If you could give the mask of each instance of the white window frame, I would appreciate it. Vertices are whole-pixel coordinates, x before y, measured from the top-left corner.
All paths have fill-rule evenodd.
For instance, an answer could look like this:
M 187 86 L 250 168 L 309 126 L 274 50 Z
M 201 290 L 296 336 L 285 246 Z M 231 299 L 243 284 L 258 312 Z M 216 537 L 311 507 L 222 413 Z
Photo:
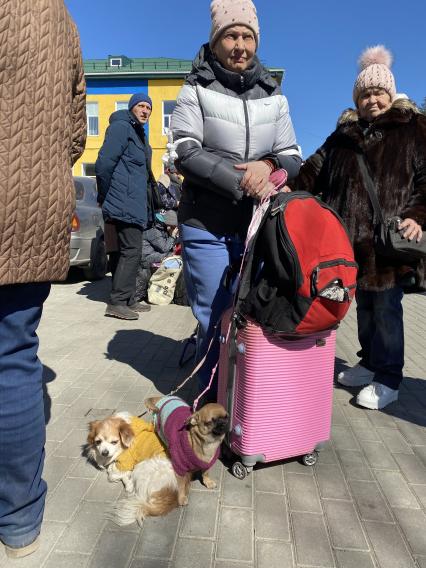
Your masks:
M 96 101 L 86 101 L 87 127 L 87 136 L 99 136 L 99 103 Z M 90 118 L 96 118 L 96 122 L 91 123 L 96 125 L 96 128 L 91 129 L 90 122 Z M 89 105 L 96 105 L 95 110 L 97 111 L 94 113 L 89 112 Z
M 115 101 L 115 111 L 124 109 L 127 110 L 128 108 L 128 101 Z M 121 108 L 123 109 L 118 108 L 118 105 L 126 105 Z
M 162 105 L 162 116 L 163 114 L 162 123 L 162 133 L 163 135 L 167 135 L 169 130 L 172 113 L 165 113 L 165 103 L 167 103 L 174 102 L 176 107 L 176 100 L 172 99 L 168 100 L 163 100 Z M 168 123 L 167 127 L 166 125 L 166 120 Z
M 118 57 L 114 57 L 110 58 L 110 66 L 113 67 L 121 67 L 122 65 L 122 58 Z M 114 62 L 119 62 L 117 63 L 112 63 Z

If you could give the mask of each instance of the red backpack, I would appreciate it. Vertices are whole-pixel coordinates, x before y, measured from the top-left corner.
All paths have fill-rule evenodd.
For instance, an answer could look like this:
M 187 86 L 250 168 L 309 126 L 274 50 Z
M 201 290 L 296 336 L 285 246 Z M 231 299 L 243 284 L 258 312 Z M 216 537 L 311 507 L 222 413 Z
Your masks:
M 269 206 L 253 239 L 248 253 L 239 288 L 236 310 L 239 317 L 247 317 L 258 322 L 265 330 L 290 336 L 303 336 L 336 327 L 345 315 L 355 294 L 357 269 L 352 246 L 346 229 L 341 219 L 335 211 L 317 198 L 306 192 L 279 193 Z

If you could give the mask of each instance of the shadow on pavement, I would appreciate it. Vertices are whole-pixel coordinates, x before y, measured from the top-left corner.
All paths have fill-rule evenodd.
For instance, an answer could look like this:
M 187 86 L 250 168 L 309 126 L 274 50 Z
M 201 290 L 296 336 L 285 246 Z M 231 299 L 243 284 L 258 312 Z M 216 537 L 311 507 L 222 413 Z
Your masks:
M 112 277 L 108 276 L 98 281 L 85 281 L 80 289 L 76 294 L 86 296 L 90 301 L 101 302 L 106 303 L 108 299 L 111 289 L 111 278 Z
M 47 389 L 47 383 L 51 382 L 56 379 L 56 374 L 50 367 L 43 365 L 43 373 L 42 377 L 43 383 L 43 398 L 44 406 L 45 424 L 49 423 L 51 415 L 51 408 L 52 402 Z
M 111 276 L 107 275 L 103 279 L 94 281 L 87 281 L 82 270 L 76 267 L 71 267 L 68 273 L 67 279 L 64 281 L 56 282 L 56 284 L 64 286 L 81 283 L 81 287 L 76 294 L 85 296 L 90 300 L 98 302 L 106 302 L 109 296 L 111 288 Z
M 106 357 L 111 360 L 119 361 L 130 366 L 141 375 L 151 381 L 160 393 L 167 394 L 182 382 L 190 373 L 192 369 L 192 364 L 185 365 L 182 369 L 179 364 L 185 341 L 176 340 L 150 332 L 146 330 L 134 329 L 136 330 L 118 330 L 108 344 Z M 196 381 L 195 377 L 177 394 L 186 400 L 193 400 L 193 391 Z

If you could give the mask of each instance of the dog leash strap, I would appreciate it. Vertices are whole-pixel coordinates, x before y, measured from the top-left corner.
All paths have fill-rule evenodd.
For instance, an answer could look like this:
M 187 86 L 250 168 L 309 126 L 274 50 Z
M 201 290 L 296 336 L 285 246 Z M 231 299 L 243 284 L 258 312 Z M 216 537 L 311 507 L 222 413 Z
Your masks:
M 203 357 L 198 363 L 193 370 L 189 376 L 185 378 L 183 382 L 181 383 L 173 390 L 167 395 L 164 396 L 172 396 L 182 388 L 188 381 L 194 377 L 194 376 L 203 365 L 211 348 L 215 338 L 217 326 L 217 324 L 214 328 L 214 332 L 211 339 L 207 350 L 205 355 Z
M 245 248 L 243 253 L 238 277 L 238 281 L 240 281 L 244 266 L 245 259 L 250 246 L 251 240 L 268 208 L 271 197 L 277 193 L 277 189 L 272 189 L 261 201 L 253 215 L 248 232 L 249 233 L 254 225 L 256 226 L 250 238 L 248 237 L 245 242 Z M 193 411 L 195 412 L 199 401 L 205 393 L 209 391 L 219 364 L 219 358 L 212 371 L 208 385 L 194 401 L 193 406 Z M 218 325 L 221 324 L 222 317 L 214 328 L 214 332 L 206 354 L 202 361 L 203 364 L 215 338 Z M 228 342 L 232 325 L 232 317 L 229 320 L 227 329 L 225 335 L 225 341 Z M 235 312 L 237 298 L 238 296 L 238 289 L 234 296 L 232 308 L 232 311 Z
M 208 348 L 204 356 L 195 367 L 189 376 L 166 396 L 172 396 L 182 388 L 198 371 L 204 363 L 216 337 L 216 331 L 221 322 L 221 317 L 214 327 L 212 335 Z M 257 225 L 256 230 L 269 205 L 270 198 L 277 193 L 277 191 L 281 185 L 275 187 L 271 192 L 262 199 L 258 207 L 257 216 L 255 212 L 252 218 L 248 232 L 249 233 L 254 226 Z M 199 401 L 202 397 L 211 387 L 215 373 L 219 364 L 219 359 L 213 368 L 208 385 L 194 401 L 193 406 L 193 411 L 195 412 Z M 238 278 L 240 280 L 243 269 L 245 257 L 248 251 L 251 239 L 246 239 L 245 245 L 245 249 L 243 253 Z M 226 339 L 228 339 L 231 327 L 231 320 L 226 333 Z M 238 294 L 235 294 L 233 304 L 233 310 L 234 312 L 236 303 L 235 298 Z M 285 175 L 285 179 L 280 180 L 283 186 L 287 178 Z
M 195 412 L 197 408 L 198 403 L 201 398 L 211 387 L 212 382 L 216 372 L 219 363 L 219 359 L 215 365 L 213 369 L 211 374 L 209 383 L 207 386 L 201 393 L 194 401 L 193 406 L 193 412 Z

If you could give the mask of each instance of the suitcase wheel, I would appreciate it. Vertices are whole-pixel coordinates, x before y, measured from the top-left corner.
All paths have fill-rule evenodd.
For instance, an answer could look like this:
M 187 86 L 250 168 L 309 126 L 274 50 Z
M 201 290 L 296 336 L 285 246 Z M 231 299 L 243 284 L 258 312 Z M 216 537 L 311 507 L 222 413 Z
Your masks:
M 238 479 L 243 480 L 249 473 L 252 469 L 252 467 L 248 468 L 242 464 L 243 463 L 237 461 L 233 463 L 231 470 L 232 470 L 232 474 Z
M 307 466 L 312 466 L 316 464 L 318 457 L 318 453 L 317 451 L 313 451 L 313 452 L 306 454 L 302 457 L 302 463 Z

